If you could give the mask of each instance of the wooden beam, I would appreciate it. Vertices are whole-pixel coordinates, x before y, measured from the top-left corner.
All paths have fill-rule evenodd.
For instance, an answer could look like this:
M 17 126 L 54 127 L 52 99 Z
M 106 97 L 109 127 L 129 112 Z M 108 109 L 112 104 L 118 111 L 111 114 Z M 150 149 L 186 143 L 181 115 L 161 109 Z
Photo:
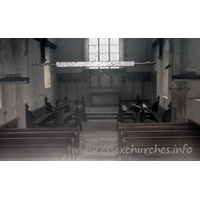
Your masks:
M 159 53 L 158 57 L 161 58 L 163 53 L 163 46 L 164 38 L 156 38 L 156 39 L 152 44 L 152 46 L 155 48 L 158 44 L 159 46 Z
M 48 47 L 54 50 L 57 48 L 57 47 L 58 46 L 53 43 L 47 40 L 49 39 L 45 38 L 32 38 L 35 40 L 39 42 L 41 46 L 41 61 L 43 64 L 46 60 L 45 55 L 45 47 Z

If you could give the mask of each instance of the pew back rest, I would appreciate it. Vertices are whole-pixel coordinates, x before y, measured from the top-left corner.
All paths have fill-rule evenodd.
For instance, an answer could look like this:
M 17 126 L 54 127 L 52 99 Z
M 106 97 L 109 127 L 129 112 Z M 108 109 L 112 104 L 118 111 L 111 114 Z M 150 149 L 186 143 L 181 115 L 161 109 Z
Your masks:
M 158 113 L 162 114 L 167 110 L 162 107 L 162 106 L 158 105 Z
M 32 128 L 36 127 L 41 123 L 42 123 L 50 117 L 52 116 L 53 112 L 47 113 L 46 106 L 43 106 L 33 111 L 31 111 L 27 108 L 29 108 L 28 104 L 25 104 L 25 109 L 26 115 L 25 113 L 26 119 L 26 127 L 28 128 Z
M 124 127 L 128 127 L 132 128 L 130 127 L 146 126 L 197 126 L 197 125 L 191 122 L 192 123 L 184 122 L 175 122 L 173 123 L 169 122 L 171 123 L 165 122 L 161 122 L 163 123 L 118 123 L 118 127 L 122 126 Z
M 50 149 L 48 151 L 49 153 L 52 149 L 55 153 L 57 149 L 53 150 L 56 146 L 56 148 L 63 148 L 63 147 L 67 148 L 66 144 L 70 144 L 70 146 L 74 148 L 78 148 L 79 146 L 79 129 L 74 127 L 70 127 L 66 128 L 51 128 L 53 129 L 45 128 L 4 128 L 0 129 L 0 141 L 1 145 L 12 145 L 9 147 L 18 148 L 21 146 L 26 145 L 29 150 L 29 145 L 35 145 L 34 148 L 38 148 L 40 146 L 41 148 L 41 146 L 45 148 L 45 145 L 48 145 Z M 78 160 L 78 154 L 75 154 L 72 156 L 74 160 Z M 35 153 L 35 149 L 33 149 L 29 152 L 31 153 Z M 30 148 L 33 148 L 33 146 L 30 146 Z M 67 142 L 68 140 L 68 143 L 64 143 Z M 4 147 L 7 148 L 7 146 Z
M 37 118 L 38 118 L 43 115 L 46 114 L 46 106 L 43 106 L 39 108 L 33 111 L 32 111 L 36 119 Z
M 183 138 L 187 139 L 188 138 L 193 138 L 200 137 L 200 133 L 199 130 L 165 130 L 147 131 L 134 131 L 128 130 L 130 131 L 124 130 L 123 129 L 120 133 L 120 135 L 118 143 L 121 148 L 123 145 L 123 140 L 128 137 L 133 139 L 134 140 L 138 139 L 143 140 L 147 140 L 148 138 L 153 141 L 153 140 L 157 138 L 161 139 L 161 141 L 163 141 L 168 138 L 175 138 L 179 139 Z
M 158 105 L 158 112 L 152 111 L 151 112 L 151 113 L 156 120 L 158 122 L 162 122 L 162 117 L 165 111 L 166 111 L 162 106 Z
M 27 133 L 28 132 L 44 132 L 42 133 L 46 132 L 48 133 L 53 132 L 53 134 L 57 134 L 57 136 L 59 132 L 63 132 L 63 131 L 67 133 L 74 132 L 76 135 L 77 143 L 77 147 L 79 147 L 79 128 L 77 127 L 70 127 L 62 128 L 58 127 L 60 128 L 50 128 L 52 129 L 46 128 L 4 128 L 0 129 L 0 134 L 4 132 L 4 133 L 8 132 L 12 132 L 13 134 L 17 132 Z
M 181 134 L 186 131 L 187 132 L 196 131 L 198 132 L 200 128 L 200 126 L 196 126 L 192 123 L 145 123 L 143 124 L 145 125 L 141 126 L 142 123 L 131 124 L 119 123 L 118 124 L 118 145 L 121 146 L 122 139 L 124 131 L 125 132 L 132 132 L 133 136 L 136 135 L 137 135 L 138 131 L 141 137 L 143 136 L 143 133 L 148 133 L 149 135 L 153 133 L 158 134 L 156 135 L 161 135 L 165 132 L 169 132 L 169 134 L 173 134 L 177 133 Z M 163 126 L 156 126 L 157 124 L 161 124 Z
M 64 120 L 63 117 L 65 108 L 67 104 L 65 103 L 60 104 L 59 106 L 55 107 L 53 112 L 55 123 L 57 126 L 62 126 L 63 120 Z
M 18 124 L 18 122 L 17 118 L 14 119 L 0 126 L 0 130 L 2 128 L 17 128 Z

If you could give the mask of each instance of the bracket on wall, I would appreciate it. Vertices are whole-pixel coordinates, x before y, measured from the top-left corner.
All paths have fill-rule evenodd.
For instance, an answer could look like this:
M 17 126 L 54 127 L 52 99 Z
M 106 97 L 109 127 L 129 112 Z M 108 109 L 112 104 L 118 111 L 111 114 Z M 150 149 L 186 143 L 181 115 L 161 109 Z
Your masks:
M 152 46 L 155 48 L 158 44 L 159 46 L 159 53 L 158 57 L 161 58 L 162 58 L 163 50 L 163 46 L 164 38 L 156 38 L 156 39 L 152 44 Z
M 169 69 L 171 66 L 169 63 L 165 68 L 165 69 Z

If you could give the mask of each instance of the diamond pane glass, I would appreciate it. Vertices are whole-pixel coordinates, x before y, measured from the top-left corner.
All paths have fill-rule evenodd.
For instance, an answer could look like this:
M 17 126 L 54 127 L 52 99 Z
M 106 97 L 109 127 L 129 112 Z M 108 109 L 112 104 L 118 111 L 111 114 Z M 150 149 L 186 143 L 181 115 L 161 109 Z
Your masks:
M 89 61 L 98 61 L 98 54 L 89 54 Z
M 108 45 L 108 38 L 100 38 L 100 40 L 99 43 L 100 41 L 99 45 Z
M 108 55 L 108 46 L 100 46 L 100 53 L 107 53 Z
M 119 45 L 110 45 L 110 53 L 119 53 Z
M 90 55 L 92 53 L 98 53 L 98 46 L 89 46 L 89 51 Z
M 1 85 L 0 86 L 0 108 L 2 108 L 2 98 L 1 95 L 2 97 L 1 92 L 2 92 Z
M 100 61 L 109 61 L 109 57 L 108 54 L 104 53 L 106 54 L 100 54 Z
M 119 61 L 119 38 L 98 38 L 89 38 L 89 61 Z
M 110 38 L 110 42 L 111 46 L 113 44 L 119 45 L 119 38 Z
M 89 38 L 89 45 L 98 45 L 98 38 Z
M 117 53 L 113 54 L 110 54 L 110 61 L 119 61 L 119 54 Z

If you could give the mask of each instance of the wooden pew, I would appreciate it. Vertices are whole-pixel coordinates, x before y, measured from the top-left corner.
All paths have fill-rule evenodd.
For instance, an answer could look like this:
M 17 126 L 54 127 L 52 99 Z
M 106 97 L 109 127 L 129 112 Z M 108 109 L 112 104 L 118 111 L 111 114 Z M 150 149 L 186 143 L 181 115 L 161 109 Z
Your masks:
M 38 159 L 38 156 L 45 159 L 50 157 L 53 156 L 53 158 L 56 156 L 61 155 L 66 157 L 66 155 L 71 157 L 70 160 L 78 160 L 78 154 L 72 154 L 71 148 L 79 148 L 79 130 L 74 128 L 63 128 L 55 129 L 41 128 L 15 129 L 9 128 L 7 129 L 0 129 L 0 159 L 6 159 L 6 158 L 10 159 L 10 155 L 14 160 L 17 157 L 22 160 L 26 158 L 34 158 Z
M 46 157 L 53 157 L 55 160 L 56 156 L 58 160 L 65 157 L 70 160 L 74 160 L 74 159 L 70 157 L 73 155 L 69 155 L 70 149 L 73 145 L 73 139 L 70 137 L 54 138 L 54 137 L 46 139 L 39 137 L 35 137 L 33 138 L 28 138 L 24 139 L 20 138 L 0 138 L 0 159 L 3 160 L 11 160 L 9 159 L 18 160 L 22 160 L 26 157 L 30 157 L 34 158 L 34 160 L 38 157 L 46 159 Z
M 171 122 L 171 113 L 172 105 L 170 102 L 168 106 L 169 108 L 166 110 L 159 105 L 159 97 L 157 97 L 158 100 L 153 104 L 152 109 L 152 110 L 149 109 L 144 102 L 148 102 L 150 100 L 145 100 L 141 99 L 138 95 L 136 100 L 122 100 L 121 96 L 120 95 L 119 102 L 119 106 L 118 119 L 117 121 L 121 123 L 125 122 L 124 120 L 126 115 L 129 116 L 132 114 L 132 117 L 133 121 L 131 122 L 140 123 L 144 123 L 146 119 L 157 122 Z M 122 109 L 122 104 L 126 106 L 128 108 L 126 112 Z
M 36 127 L 45 126 L 45 123 L 48 121 L 53 119 L 53 109 L 52 105 L 48 102 L 48 98 L 46 96 L 45 98 L 45 105 L 33 111 L 30 111 L 27 102 L 25 105 L 25 109 L 26 127 L 28 128 L 32 128 Z
M 70 118 L 72 118 L 72 111 L 65 111 L 69 109 L 70 109 L 67 102 L 67 98 L 65 96 L 65 100 L 64 102 L 56 101 L 56 107 L 52 107 L 50 103 L 46 101 L 48 101 L 47 97 L 45 97 L 45 106 L 44 106 L 33 111 L 28 110 L 29 107 L 27 103 L 26 106 L 26 126 L 27 128 L 42 127 L 60 127 L 64 126 L 64 122 L 65 122 Z
M 16 118 L 0 126 L 0 130 L 2 128 L 17 128 L 18 126 L 18 119 Z
M 185 122 L 164 122 L 160 123 L 118 123 L 118 126 L 169 126 L 167 125 L 176 126 L 188 126 L 195 125 L 194 123 L 190 122 L 191 123 Z
M 180 145 L 187 141 L 190 141 L 192 145 L 195 145 L 195 152 L 193 153 L 194 157 L 190 157 L 181 155 L 164 155 L 165 157 L 158 155 L 152 154 L 154 155 L 140 155 L 134 154 L 133 158 L 144 160 L 145 159 L 149 160 L 154 159 L 158 159 L 162 160 L 164 158 L 169 159 L 167 160 L 173 159 L 177 160 L 178 159 L 200 159 L 198 148 L 199 142 L 198 137 L 200 136 L 199 131 L 199 126 L 196 126 L 192 123 L 163 123 L 162 122 L 160 126 L 156 126 L 151 124 L 144 123 L 142 127 L 140 122 L 139 126 L 138 124 L 131 125 L 129 124 L 119 124 L 118 137 L 118 143 L 119 147 L 125 148 L 129 147 L 133 144 L 139 147 L 146 147 L 154 145 L 158 142 L 164 146 L 168 145 L 170 148 L 175 142 Z M 127 160 L 131 155 L 126 154 L 121 156 L 122 160 Z
M 74 112 L 75 116 L 75 126 L 79 126 L 81 131 L 83 130 L 82 128 L 82 124 L 83 122 L 87 122 L 87 116 L 85 110 L 84 96 L 83 96 L 81 101 L 78 101 L 78 99 L 75 101 L 76 107 L 73 112 Z
M 117 122 L 119 123 L 123 123 L 124 121 L 124 116 L 127 115 L 127 108 L 125 104 L 124 105 L 122 101 L 121 105 L 119 105 L 119 108 L 117 118 Z
M 149 137 L 145 137 L 140 135 L 140 137 L 133 136 L 124 138 L 124 146 L 125 148 L 130 147 L 134 144 L 134 148 L 144 148 L 151 148 L 155 146 L 156 144 L 156 147 L 161 149 L 165 148 L 165 150 L 169 147 L 169 151 L 167 155 L 166 153 L 161 154 L 157 152 L 153 154 L 154 153 L 151 154 L 143 152 L 143 154 L 141 154 L 133 153 L 128 155 L 126 154 L 122 155 L 122 160 L 128 160 L 128 157 L 131 157 L 136 160 L 144 160 L 146 159 L 151 160 L 151 158 L 154 158 L 154 160 L 162 160 L 167 158 L 168 160 L 172 159 L 173 160 L 200 160 L 200 138 L 199 131 L 195 133 L 193 134 L 195 135 L 189 135 L 189 132 L 185 133 L 188 135 L 182 136 L 174 134 L 173 137 L 170 132 L 169 134 L 164 137 L 159 137 L 158 135 L 153 138 L 153 136 L 149 135 Z M 182 154 L 179 150 L 179 152 L 175 154 L 175 152 L 173 155 L 174 147 L 179 148 L 183 148 L 186 143 L 190 147 L 192 147 L 192 153 L 190 154 Z
M 194 123 L 188 123 L 184 122 L 180 123 L 169 123 L 165 122 L 167 123 L 118 123 L 118 142 L 119 148 L 121 145 L 121 138 L 122 140 L 121 132 L 124 131 L 130 131 L 128 130 L 135 131 L 139 131 L 139 130 L 143 131 L 150 130 L 148 131 L 155 130 L 192 130 L 196 129 L 196 130 L 200 129 L 199 126 L 194 125 Z
M 65 107 L 64 105 L 64 111 L 62 113 L 62 119 L 66 125 L 67 123 L 68 125 L 68 121 L 72 120 L 72 112 L 69 105 L 67 100 L 67 96 L 65 96 L 64 101 L 62 101 L 56 100 L 56 104 L 55 102 L 56 107 L 62 106 L 64 103 Z
M 65 120 L 64 115 L 64 111 L 67 104 L 65 103 L 63 103 L 59 105 L 53 109 L 53 110 L 54 126 L 57 127 L 63 127 L 64 125 L 64 118 Z
M 192 123 L 184 122 L 169 122 L 153 123 L 119 123 L 118 121 L 117 125 L 117 129 L 118 131 L 119 127 L 128 127 L 126 128 L 130 127 L 147 126 L 161 127 L 159 126 L 196 126 L 195 124 L 191 122 Z
M 138 131 L 139 129 L 146 130 L 167 130 L 165 129 L 172 130 L 178 130 L 178 129 L 182 130 L 187 129 L 185 130 L 195 129 L 199 129 L 199 126 L 191 122 L 191 123 L 184 122 L 170 123 L 164 122 L 166 123 L 118 123 L 118 141 L 120 141 L 120 137 L 121 137 L 120 133 L 122 129 L 125 130 L 136 130 Z
M 147 111 L 147 107 L 145 103 L 143 102 L 147 102 L 150 100 L 143 100 L 138 96 L 137 95 L 137 99 L 133 100 L 122 100 L 122 98 L 120 95 L 119 100 L 119 109 L 118 113 L 117 122 L 121 123 L 128 122 L 128 123 L 132 122 L 138 123 L 138 122 L 142 123 L 145 122 L 145 119 L 150 119 L 154 121 L 158 122 L 154 116 L 153 116 L 151 112 Z M 129 118 L 129 120 L 127 121 L 125 121 L 125 118 Z
M 66 132 L 67 131 L 71 131 L 75 133 L 77 148 L 79 147 L 80 136 L 79 135 L 79 127 L 61 127 L 57 128 L 50 128 L 52 129 L 46 128 L 4 128 L 0 129 L 0 135 L 2 131 L 3 132 L 24 132 L 22 133 L 32 132 L 32 133 L 40 131 L 44 132 L 48 132 L 49 133 L 50 131 L 54 133 L 52 134 L 56 134 L 58 132 L 62 131 Z
M 140 127 L 133 129 L 128 129 L 124 128 L 120 129 L 120 133 L 118 133 L 118 140 L 119 144 L 118 142 L 119 147 L 122 147 L 123 143 L 121 142 L 123 142 L 123 138 L 126 137 L 130 136 L 129 132 L 131 133 L 135 132 L 133 133 L 139 133 L 137 132 L 141 133 L 141 135 L 142 137 L 142 133 L 146 132 L 151 133 L 160 133 L 161 135 L 165 133 L 166 131 L 171 133 L 171 134 L 178 132 L 180 133 L 180 135 L 186 131 L 186 132 L 191 131 L 198 131 L 200 130 L 199 128 L 189 127 L 189 126 L 182 128 L 184 127 L 169 127 L 165 126 L 167 127 L 161 127 L 163 128 L 157 127 L 150 127 L 153 129 L 143 128 L 138 128 Z

